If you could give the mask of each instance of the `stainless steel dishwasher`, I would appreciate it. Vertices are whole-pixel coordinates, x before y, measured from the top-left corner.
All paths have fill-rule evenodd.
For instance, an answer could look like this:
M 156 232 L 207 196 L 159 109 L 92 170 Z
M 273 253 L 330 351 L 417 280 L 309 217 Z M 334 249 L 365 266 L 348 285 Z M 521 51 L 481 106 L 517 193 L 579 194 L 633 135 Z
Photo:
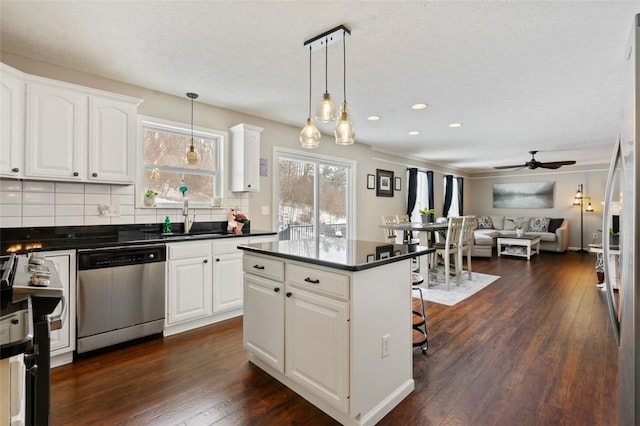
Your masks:
M 164 330 L 165 306 L 165 275 L 166 247 L 163 243 L 152 245 L 116 247 L 102 249 L 78 250 L 77 297 L 77 353 L 79 354 L 160 333 Z

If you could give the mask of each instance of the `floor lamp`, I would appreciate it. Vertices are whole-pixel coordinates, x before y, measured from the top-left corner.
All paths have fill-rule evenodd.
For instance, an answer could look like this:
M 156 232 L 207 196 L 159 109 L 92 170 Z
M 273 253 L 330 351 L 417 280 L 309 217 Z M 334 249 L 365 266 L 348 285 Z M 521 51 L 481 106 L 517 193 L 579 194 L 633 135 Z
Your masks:
M 575 195 L 573 205 L 580 205 L 580 238 L 581 242 L 579 251 L 577 252 L 584 253 L 588 251 L 584 249 L 583 238 L 584 233 L 583 230 L 583 215 L 584 211 L 591 213 L 594 211 L 589 197 L 584 195 L 583 188 L 583 184 L 579 184 L 578 189 Z M 586 210 L 584 208 L 584 199 L 589 200 Z

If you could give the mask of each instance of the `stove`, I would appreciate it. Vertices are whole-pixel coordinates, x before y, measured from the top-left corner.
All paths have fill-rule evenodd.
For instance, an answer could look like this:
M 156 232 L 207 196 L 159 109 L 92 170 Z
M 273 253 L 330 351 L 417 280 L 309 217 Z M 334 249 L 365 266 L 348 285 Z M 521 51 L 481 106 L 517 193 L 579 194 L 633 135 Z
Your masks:
M 0 279 L 2 307 L 2 318 L 0 326 L 7 326 L 11 330 L 0 330 L 0 335 L 4 335 L 9 340 L 26 338 L 25 333 L 32 336 L 31 343 L 25 346 L 24 357 L 26 372 L 26 402 L 25 425 L 50 425 L 50 331 L 61 328 L 66 306 L 63 287 L 54 264 L 39 254 L 34 253 L 27 257 L 12 255 L 0 261 Z M 62 314 L 51 317 L 52 313 L 62 301 Z M 26 324 L 16 324 L 21 318 Z M 26 306 L 23 300 L 28 300 Z

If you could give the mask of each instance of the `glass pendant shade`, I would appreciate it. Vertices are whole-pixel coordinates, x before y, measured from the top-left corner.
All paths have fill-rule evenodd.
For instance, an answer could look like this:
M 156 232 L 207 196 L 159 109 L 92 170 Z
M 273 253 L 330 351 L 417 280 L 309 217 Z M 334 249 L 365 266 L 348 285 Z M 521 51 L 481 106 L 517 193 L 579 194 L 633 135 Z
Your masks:
M 587 212 L 593 212 L 594 210 L 592 205 L 590 201 L 589 203 L 585 210 Z
M 333 101 L 332 101 L 329 93 L 325 91 L 323 97 L 318 106 L 317 112 L 316 119 L 322 122 L 328 122 L 336 120 L 335 109 Z
M 194 146 L 193 140 L 192 138 L 189 148 L 186 153 L 186 159 L 188 164 L 190 165 L 194 165 L 198 163 L 199 158 Z
M 305 125 L 300 133 L 299 139 L 301 143 L 302 147 L 311 149 L 319 146 L 321 135 L 319 131 L 316 126 L 315 126 L 311 117 L 308 117 Z
M 336 124 L 335 131 L 335 140 L 336 144 L 343 145 L 349 145 L 354 143 L 355 132 L 349 111 L 349 107 L 346 101 L 342 103 L 340 111 L 340 115 Z

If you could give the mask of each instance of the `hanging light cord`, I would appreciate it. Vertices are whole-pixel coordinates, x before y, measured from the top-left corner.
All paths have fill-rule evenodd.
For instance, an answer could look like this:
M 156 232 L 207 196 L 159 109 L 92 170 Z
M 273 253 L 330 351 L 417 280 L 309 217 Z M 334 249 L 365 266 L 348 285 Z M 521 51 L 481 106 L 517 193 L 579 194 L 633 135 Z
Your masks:
M 192 103 L 191 108 L 191 145 L 192 149 L 194 147 L 193 132 L 193 119 L 194 103 L 194 99 L 192 96 L 191 99 Z
M 309 53 L 310 51 L 309 58 L 309 117 L 311 117 L 311 106 L 312 86 L 312 77 L 311 73 L 312 63 L 312 52 L 311 45 L 309 45 Z
M 344 66 L 343 73 L 343 88 L 344 94 L 343 92 L 344 98 L 344 102 L 346 102 L 346 40 L 346 33 L 343 29 L 343 68 Z
M 325 39 L 325 93 L 328 92 L 328 39 Z

